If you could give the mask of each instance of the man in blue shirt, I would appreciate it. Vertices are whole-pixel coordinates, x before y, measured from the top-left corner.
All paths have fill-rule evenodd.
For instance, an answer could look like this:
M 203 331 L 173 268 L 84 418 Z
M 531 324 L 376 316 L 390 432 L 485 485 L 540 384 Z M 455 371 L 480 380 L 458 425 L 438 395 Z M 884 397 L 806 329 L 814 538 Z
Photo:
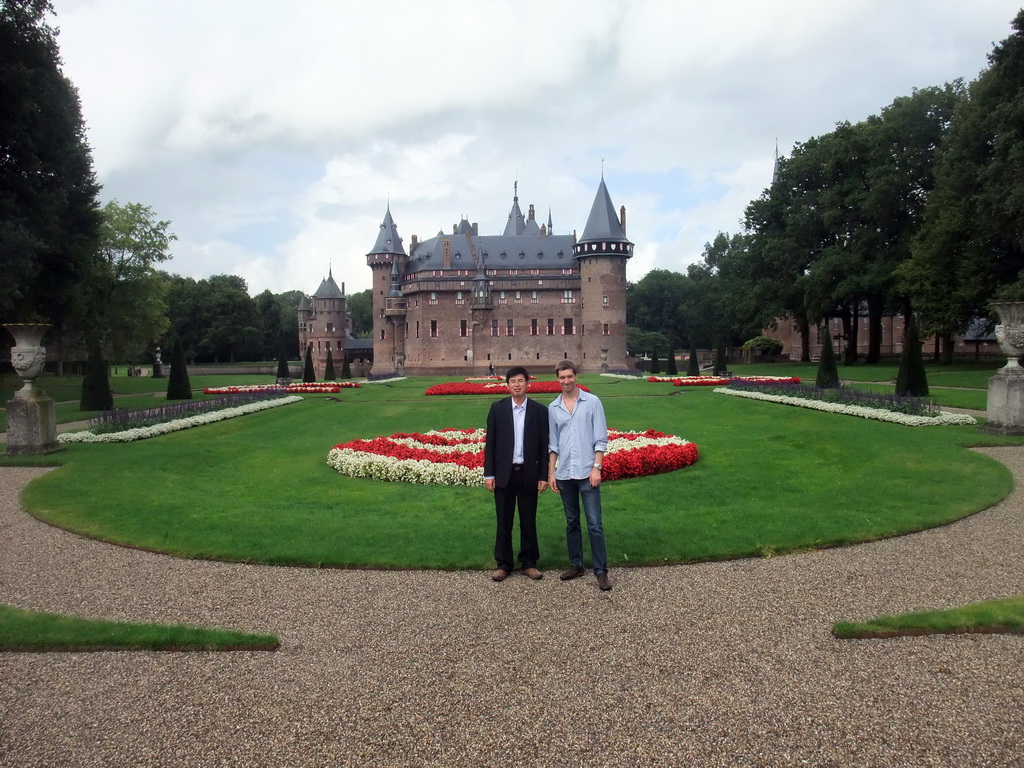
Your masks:
M 601 401 L 594 395 L 577 387 L 577 366 L 571 360 L 562 360 L 555 368 L 562 394 L 548 406 L 549 446 L 549 486 L 560 494 L 567 522 L 566 531 L 570 568 L 561 574 L 561 580 L 574 579 L 584 574 L 580 514 L 581 498 L 587 523 L 593 569 L 599 588 L 605 591 L 612 589 L 608 576 L 606 550 L 602 519 L 600 490 L 603 457 L 608 441 L 606 420 Z

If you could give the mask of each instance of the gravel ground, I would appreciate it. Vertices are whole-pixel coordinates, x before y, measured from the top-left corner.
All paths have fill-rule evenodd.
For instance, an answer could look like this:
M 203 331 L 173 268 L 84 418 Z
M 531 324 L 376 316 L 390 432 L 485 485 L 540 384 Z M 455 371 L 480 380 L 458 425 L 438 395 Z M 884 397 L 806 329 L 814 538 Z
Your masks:
M 0 766 L 665 766 L 1024 766 L 1024 638 L 1005 634 L 839 642 L 828 633 L 832 622 L 1024 594 L 1024 493 L 1019 489 L 998 506 L 946 528 L 855 547 L 761 560 L 613 570 L 614 591 L 601 593 L 591 576 L 562 584 L 552 570 L 538 583 L 517 575 L 497 585 L 482 572 L 402 572 L 307 570 L 180 560 L 89 541 L 38 522 L 21 512 L 16 497 L 25 483 L 47 470 L 0 468 L 0 603 L 106 619 L 210 625 L 277 634 L 283 642 L 279 652 L 0 654 Z M 1024 478 L 1024 447 L 984 450 Z

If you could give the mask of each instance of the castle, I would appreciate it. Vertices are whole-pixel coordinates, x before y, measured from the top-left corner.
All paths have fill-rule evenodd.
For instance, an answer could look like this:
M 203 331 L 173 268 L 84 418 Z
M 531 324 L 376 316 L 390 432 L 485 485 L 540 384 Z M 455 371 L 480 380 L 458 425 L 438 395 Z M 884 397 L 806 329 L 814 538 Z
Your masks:
M 581 371 L 596 372 L 631 368 L 626 356 L 626 265 L 635 247 L 626 237 L 625 207 L 617 215 L 602 177 L 582 236 L 554 234 L 549 212 L 547 224 L 538 225 L 533 204 L 524 217 L 519 205 L 517 184 L 507 224 L 501 235 L 479 235 L 478 226 L 463 218 L 450 232 L 421 241 L 413 234 L 407 254 L 388 205 L 376 241 L 365 259 L 372 272 L 373 331 L 372 368 L 374 375 L 483 375 L 493 370 L 501 375 L 510 365 L 524 365 L 531 369 L 552 370 L 560 359 L 574 359 Z M 343 354 L 357 360 L 367 340 L 352 339 L 344 291 L 329 275 L 309 300 L 304 297 L 299 309 L 299 342 L 302 353 L 311 344 L 317 376 L 322 376 L 329 348 L 338 371 Z

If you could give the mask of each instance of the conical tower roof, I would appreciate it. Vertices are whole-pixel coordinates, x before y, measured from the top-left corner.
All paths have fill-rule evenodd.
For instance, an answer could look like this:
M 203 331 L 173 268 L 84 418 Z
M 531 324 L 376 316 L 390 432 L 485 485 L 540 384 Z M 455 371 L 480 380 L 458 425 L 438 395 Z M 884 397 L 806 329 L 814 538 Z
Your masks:
M 393 220 L 390 210 L 389 204 L 385 216 L 380 226 L 380 230 L 373 248 L 370 252 L 372 254 L 397 254 L 404 255 L 406 254 L 402 240 L 397 231 L 397 227 Z
M 524 216 L 519 206 L 517 192 L 518 182 L 516 181 L 514 185 L 514 194 L 513 205 L 509 215 L 508 221 L 502 236 L 517 236 L 523 234 L 526 224 Z
M 584 230 L 579 242 L 611 241 L 628 242 L 607 190 L 603 175 Z
M 323 279 L 317 290 L 313 295 L 313 299 L 325 299 L 330 298 L 334 299 L 341 298 L 345 298 L 344 293 L 334 280 L 332 275 L 329 270 L 329 275 Z

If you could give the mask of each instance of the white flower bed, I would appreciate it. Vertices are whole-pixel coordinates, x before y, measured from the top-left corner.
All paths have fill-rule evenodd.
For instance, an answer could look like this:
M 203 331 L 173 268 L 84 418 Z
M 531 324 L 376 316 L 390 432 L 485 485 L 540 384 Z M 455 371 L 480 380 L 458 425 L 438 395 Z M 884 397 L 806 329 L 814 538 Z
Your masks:
M 386 379 L 370 380 L 369 379 L 360 381 L 361 384 L 386 384 L 404 380 L 408 377 L 395 377 Z
M 601 373 L 600 376 L 604 377 L 624 379 L 635 380 L 643 379 L 646 380 L 647 376 L 637 375 L 624 374 L 608 373 Z
M 784 404 L 827 412 L 842 414 L 912 426 L 951 425 L 972 425 L 978 422 L 971 415 L 942 412 L 936 417 L 919 416 L 894 412 L 883 409 L 833 403 L 802 398 L 730 389 L 726 387 L 719 387 L 713 392 Z
M 304 400 L 301 396 L 293 395 L 272 400 L 267 400 L 210 412 L 145 427 L 134 428 L 118 432 L 95 434 L 89 431 L 61 433 L 56 439 L 61 443 L 90 443 L 131 442 L 240 416 Z

